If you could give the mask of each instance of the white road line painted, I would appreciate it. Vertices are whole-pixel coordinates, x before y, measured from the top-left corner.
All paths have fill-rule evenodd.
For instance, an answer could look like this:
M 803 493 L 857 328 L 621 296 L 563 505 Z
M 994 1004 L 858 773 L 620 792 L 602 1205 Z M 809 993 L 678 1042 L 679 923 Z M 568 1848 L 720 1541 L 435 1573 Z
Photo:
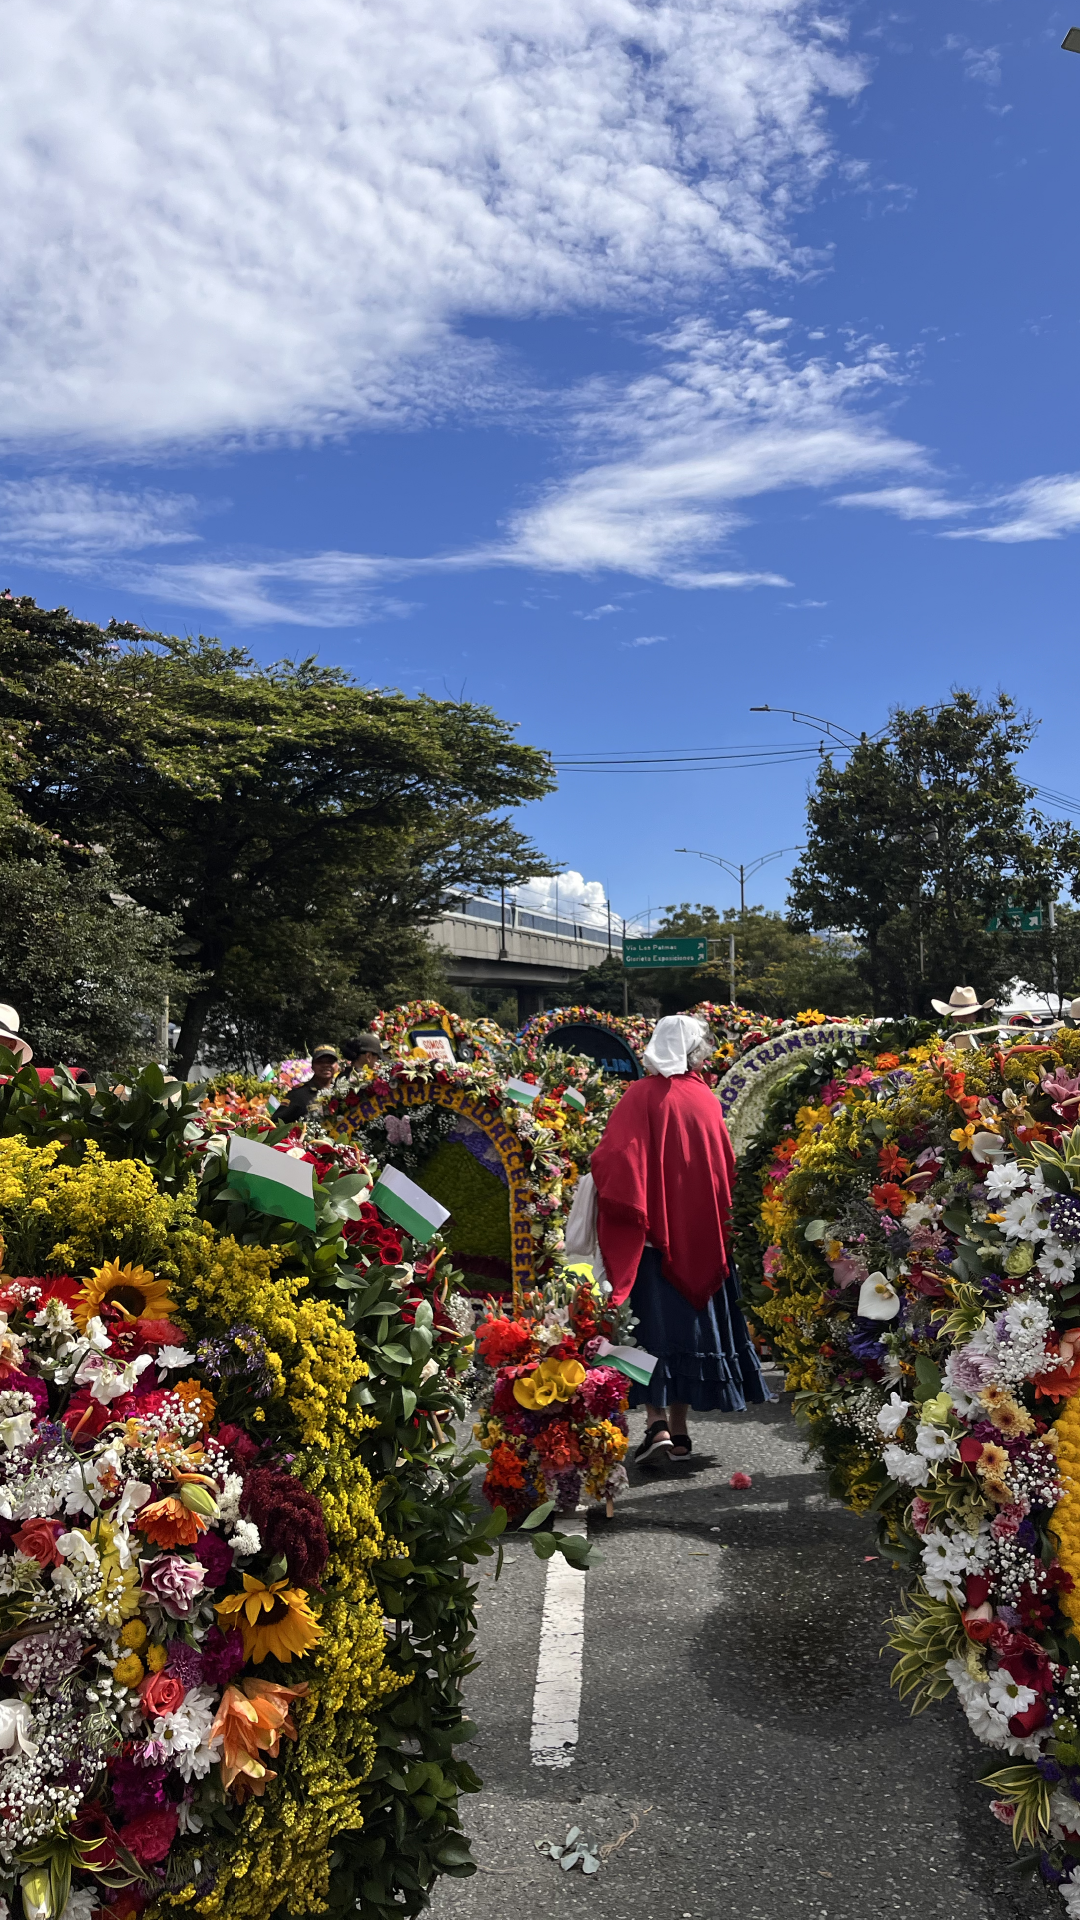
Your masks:
M 582 1673 L 586 1573 L 571 1566 L 559 1552 L 548 1560 L 530 1738 L 530 1755 L 533 1766 L 565 1768 L 573 1762 L 578 1737 Z M 585 1519 L 570 1515 L 558 1523 L 562 1532 L 586 1532 Z

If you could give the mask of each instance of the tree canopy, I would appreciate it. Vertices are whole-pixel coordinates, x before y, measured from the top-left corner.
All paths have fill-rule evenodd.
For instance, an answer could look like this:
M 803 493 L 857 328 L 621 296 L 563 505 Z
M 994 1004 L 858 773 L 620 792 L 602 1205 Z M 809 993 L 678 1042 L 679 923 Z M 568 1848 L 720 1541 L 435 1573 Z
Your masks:
M 515 741 L 512 728 L 486 707 L 363 687 L 312 659 L 261 666 L 245 651 L 208 638 L 180 639 L 114 623 L 104 629 L 11 597 L 0 603 L 0 710 L 14 755 L 8 781 L 13 802 L 31 824 L 77 849 L 104 847 L 138 907 L 178 924 L 177 957 L 186 990 L 176 1065 L 186 1073 L 203 1041 L 235 1049 L 242 1033 L 267 1047 L 321 1038 L 317 1025 L 363 1018 L 386 994 L 408 988 L 435 966 L 420 930 L 450 889 L 521 881 L 545 865 L 542 854 L 509 821 L 506 810 L 545 794 L 555 783 L 547 755 Z
M 1031 806 L 1036 791 L 1017 772 L 1017 762 L 1033 739 L 1037 724 L 1003 692 L 984 704 L 976 694 L 959 689 L 938 708 L 895 709 L 881 739 L 862 739 L 842 762 L 826 754 L 808 801 L 806 851 L 791 876 L 790 905 L 795 923 L 816 930 L 845 929 L 860 941 L 859 965 L 876 1012 L 927 1013 L 931 997 L 946 998 L 955 984 L 972 984 L 987 999 L 1024 968 L 1022 942 L 1006 919 L 1008 907 L 1049 903 L 1080 867 L 1080 836 L 1072 826 L 1048 822 Z M 1004 922 L 996 933 L 986 926 L 995 916 Z

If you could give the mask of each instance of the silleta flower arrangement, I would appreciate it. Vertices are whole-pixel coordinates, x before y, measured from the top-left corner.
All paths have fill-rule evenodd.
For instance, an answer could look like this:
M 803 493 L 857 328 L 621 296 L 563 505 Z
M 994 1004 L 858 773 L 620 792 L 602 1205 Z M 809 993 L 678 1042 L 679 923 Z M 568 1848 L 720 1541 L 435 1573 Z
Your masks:
M 974 1734 L 1004 1762 L 985 1776 L 995 1814 L 1063 1897 L 1068 1915 L 1080 1916 L 1080 1132 L 1080 1034 L 1061 1028 L 1049 1043 L 967 1053 L 935 1044 L 852 1071 L 801 1109 L 765 1172 L 761 1214 L 766 1298 L 753 1310 L 772 1330 L 832 1486 L 857 1511 L 877 1511 L 892 1555 L 915 1576 L 908 1610 L 892 1625 L 896 1685 L 918 1707 L 954 1692 Z
M 491 1506 L 503 1506 L 513 1524 L 542 1502 L 553 1499 L 558 1513 L 572 1512 L 583 1494 L 596 1501 L 612 1500 L 627 1484 L 623 1461 L 628 1447 L 627 1378 L 595 1357 L 600 1339 L 617 1331 L 614 1312 L 605 1306 L 594 1283 L 566 1275 L 527 1299 L 524 1313 L 515 1320 L 495 1312 L 480 1322 L 475 1334 L 478 1357 L 496 1374 L 473 1432 L 490 1461 L 482 1489 Z
M 487 1150 L 482 1121 L 486 1112 L 512 1130 L 524 1154 L 522 1215 L 533 1241 L 533 1267 L 538 1278 L 551 1270 L 563 1243 L 563 1229 L 578 1178 L 584 1169 L 623 1087 L 603 1076 L 585 1057 L 544 1051 L 534 1058 L 511 1042 L 494 1052 L 452 1067 L 418 1054 L 362 1065 L 311 1106 L 303 1138 L 315 1152 L 322 1142 L 353 1145 L 377 1168 L 390 1162 L 425 1187 L 432 1157 L 443 1142 L 458 1142 L 506 1186 L 498 1158 Z M 456 1215 L 448 1233 L 453 1248 L 457 1213 L 455 1192 L 432 1182 L 429 1190 Z M 382 1110 L 374 1119 L 357 1110 L 366 1096 L 375 1095 Z M 515 1079 L 538 1092 L 522 1101 L 507 1084 Z M 470 1112 L 450 1110 L 444 1100 L 458 1095 Z M 416 1103 L 416 1089 L 430 1090 L 432 1100 Z M 430 1013 L 434 1003 L 418 1003 Z
M 360 1824 L 358 1788 L 375 1752 L 370 1712 L 403 1684 L 386 1669 L 382 1613 L 367 1569 L 388 1552 L 356 1441 L 369 1422 L 352 1401 L 365 1370 L 339 1308 L 301 1296 L 303 1280 L 278 1278 L 271 1248 L 238 1244 L 156 1189 L 151 1169 L 133 1161 L 106 1161 L 92 1144 L 78 1167 L 63 1164 L 58 1144 L 37 1147 L 18 1137 L 0 1139 L 0 1220 L 8 1251 L 0 1294 L 0 1893 L 29 1920 L 120 1920 L 177 1909 L 263 1920 L 288 1896 L 294 1913 L 324 1904 L 333 1837 Z

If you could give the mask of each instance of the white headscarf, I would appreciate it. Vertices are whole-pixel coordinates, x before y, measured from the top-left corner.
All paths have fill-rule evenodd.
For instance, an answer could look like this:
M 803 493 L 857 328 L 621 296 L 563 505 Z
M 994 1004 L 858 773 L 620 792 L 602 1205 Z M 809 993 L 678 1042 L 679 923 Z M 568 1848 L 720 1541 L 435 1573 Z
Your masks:
M 645 1066 L 653 1072 L 668 1077 L 685 1074 L 688 1070 L 688 1055 L 706 1039 L 708 1030 L 704 1021 L 685 1013 L 662 1017 L 656 1025 L 644 1054 Z

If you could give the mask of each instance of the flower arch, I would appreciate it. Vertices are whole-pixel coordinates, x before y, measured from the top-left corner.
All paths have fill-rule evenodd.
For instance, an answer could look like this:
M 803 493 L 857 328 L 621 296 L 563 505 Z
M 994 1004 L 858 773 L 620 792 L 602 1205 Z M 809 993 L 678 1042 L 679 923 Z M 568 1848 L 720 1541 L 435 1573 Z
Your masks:
M 486 1134 L 498 1155 L 507 1179 L 510 1213 L 512 1290 L 515 1315 L 520 1312 L 524 1293 L 532 1285 L 537 1246 L 529 1209 L 533 1196 L 529 1180 L 526 1151 L 521 1139 L 503 1117 L 501 1111 L 482 1095 L 426 1075 L 412 1079 L 396 1078 L 391 1084 L 371 1085 L 322 1121 L 322 1128 L 337 1139 L 355 1138 L 370 1122 L 399 1109 L 435 1104 L 472 1122 Z

